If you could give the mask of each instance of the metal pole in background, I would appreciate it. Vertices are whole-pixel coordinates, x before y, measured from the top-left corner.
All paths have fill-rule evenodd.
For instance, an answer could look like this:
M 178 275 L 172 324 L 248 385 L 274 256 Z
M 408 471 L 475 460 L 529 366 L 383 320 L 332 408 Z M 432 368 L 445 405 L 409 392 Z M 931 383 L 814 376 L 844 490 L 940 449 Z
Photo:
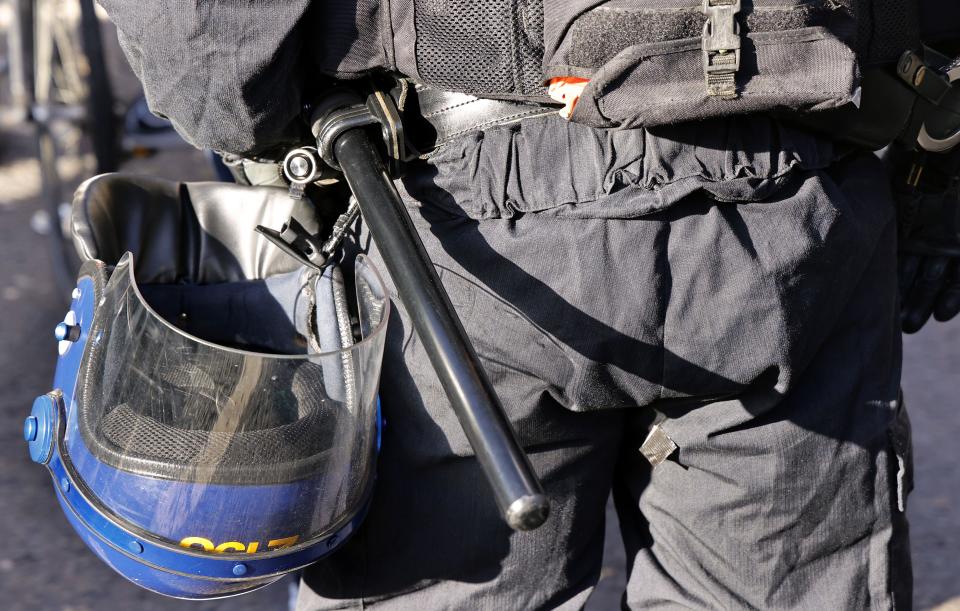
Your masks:
M 11 22 L 7 33 L 9 72 L 12 106 L 19 122 L 29 117 L 29 112 L 33 102 L 34 85 L 33 80 L 34 64 L 34 7 L 33 0 L 9 0 L 8 5 L 12 8 Z

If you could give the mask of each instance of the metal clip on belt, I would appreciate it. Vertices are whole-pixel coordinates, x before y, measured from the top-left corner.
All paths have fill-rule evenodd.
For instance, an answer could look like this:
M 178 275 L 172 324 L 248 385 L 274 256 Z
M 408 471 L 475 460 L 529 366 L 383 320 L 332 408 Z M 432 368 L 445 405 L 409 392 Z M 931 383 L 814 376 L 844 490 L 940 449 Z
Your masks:
M 737 98 L 736 75 L 740 65 L 740 50 L 741 46 L 740 29 L 735 17 L 741 9 L 741 0 L 703 0 L 703 12 L 707 17 L 703 32 L 703 66 L 707 91 L 707 95 L 727 99 Z

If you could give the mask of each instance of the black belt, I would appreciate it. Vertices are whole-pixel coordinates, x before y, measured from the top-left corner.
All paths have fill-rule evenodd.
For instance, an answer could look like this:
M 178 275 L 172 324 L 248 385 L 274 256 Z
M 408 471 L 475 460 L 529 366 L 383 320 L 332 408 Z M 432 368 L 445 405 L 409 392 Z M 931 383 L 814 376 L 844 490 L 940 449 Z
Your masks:
M 466 94 L 449 92 L 407 82 L 391 90 L 389 94 L 400 113 L 405 141 L 406 159 L 424 155 L 447 143 L 465 135 L 492 127 L 512 124 L 528 119 L 548 116 L 556 113 L 559 106 L 550 106 L 536 103 L 480 98 Z M 265 159 L 248 159 L 224 154 L 224 159 L 237 181 L 243 184 L 288 186 L 279 163 Z
M 401 110 L 406 134 L 419 153 L 426 153 L 459 137 L 492 127 L 511 124 L 528 119 L 546 116 L 557 113 L 558 107 L 540 104 L 481 98 L 461 93 L 449 92 L 422 86 L 411 86 L 405 91 L 395 92 L 398 106 Z

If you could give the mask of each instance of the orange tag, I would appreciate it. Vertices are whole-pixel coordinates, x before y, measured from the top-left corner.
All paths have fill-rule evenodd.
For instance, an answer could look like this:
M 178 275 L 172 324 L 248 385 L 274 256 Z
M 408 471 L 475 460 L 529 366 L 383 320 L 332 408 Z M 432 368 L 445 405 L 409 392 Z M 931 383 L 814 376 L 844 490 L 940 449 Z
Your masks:
M 560 116 L 568 120 L 572 114 L 581 94 L 589 81 L 589 79 L 574 77 L 557 77 L 550 79 L 548 89 L 548 95 L 553 99 L 565 105 L 559 112 Z

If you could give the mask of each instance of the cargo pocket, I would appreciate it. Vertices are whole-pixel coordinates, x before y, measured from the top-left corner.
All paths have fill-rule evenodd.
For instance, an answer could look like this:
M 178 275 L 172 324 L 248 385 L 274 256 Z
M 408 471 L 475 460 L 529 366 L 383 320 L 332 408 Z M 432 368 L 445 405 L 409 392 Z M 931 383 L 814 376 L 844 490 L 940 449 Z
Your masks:
M 474 280 L 441 265 L 437 265 L 441 280 L 462 323 L 495 386 L 499 389 L 503 403 L 507 408 L 528 403 L 524 398 L 545 391 L 567 404 L 565 383 L 574 375 L 573 366 L 562 347 L 537 325 L 515 307 Z
M 757 0 L 744 6 L 735 18 L 740 27 L 740 63 L 735 75 L 737 97 L 728 100 L 708 93 L 705 76 L 704 27 L 706 20 L 700 1 L 681 0 L 676 8 L 653 8 L 650 1 L 647 6 L 622 8 L 605 3 L 580 13 L 570 9 L 553 10 L 545 6 L 545 38 L 544 77 L 549 78 L 572 76 L 590 79 L 570 119 L 595 127 L 641 127 L 784 108 L 809 111 L 838 107 L 853 100 L 859 84 L 858 61 L 849 41 L 857 26 L 852 10 L 835 0 Z

